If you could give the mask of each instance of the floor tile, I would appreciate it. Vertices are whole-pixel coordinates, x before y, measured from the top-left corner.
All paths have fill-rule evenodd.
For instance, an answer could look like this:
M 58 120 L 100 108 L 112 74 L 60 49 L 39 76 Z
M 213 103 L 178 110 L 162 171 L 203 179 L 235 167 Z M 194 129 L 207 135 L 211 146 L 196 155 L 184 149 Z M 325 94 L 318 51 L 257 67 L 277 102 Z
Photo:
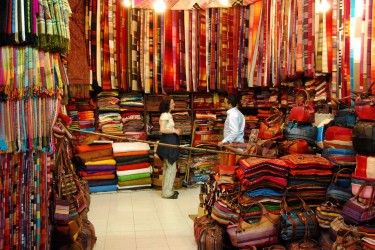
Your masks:
M 180 194 L 178 199 L 174 200 L 165 199 L 161 198 L 161 191 L 152 189 L 133 191 L 122 191 L 105 194 L 106 193 L 95 194 L 91 195 L 91 204 L 89 215 L 89 219 L 94 225 L 98 238 L 94 250 L 115 250 L 119 249 L 132 250 L 185 250 L 196 249 L 196 246 L 193 233 L 193 221 L 188 216 L 192 214 L 197 214 L 199 188 L 184 188 L 179 190 Z

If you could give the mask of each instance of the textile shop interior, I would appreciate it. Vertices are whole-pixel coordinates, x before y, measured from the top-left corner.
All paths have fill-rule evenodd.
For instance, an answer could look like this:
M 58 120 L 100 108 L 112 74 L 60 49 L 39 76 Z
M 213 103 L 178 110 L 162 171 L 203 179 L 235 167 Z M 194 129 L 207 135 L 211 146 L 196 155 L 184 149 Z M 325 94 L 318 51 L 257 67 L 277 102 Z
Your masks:
M 0 4 L 0 249 L 196 249 L 342 249 L 375 249 L 374 217 L 375 145 L 375 53 L 375 5 L 372 0 L 267 0 L 191 1 L 49 0 L 2 0 Z M 236 131 L 240 140 L 228 139 Z M 234 122 L 233 113 L 241 117 Z

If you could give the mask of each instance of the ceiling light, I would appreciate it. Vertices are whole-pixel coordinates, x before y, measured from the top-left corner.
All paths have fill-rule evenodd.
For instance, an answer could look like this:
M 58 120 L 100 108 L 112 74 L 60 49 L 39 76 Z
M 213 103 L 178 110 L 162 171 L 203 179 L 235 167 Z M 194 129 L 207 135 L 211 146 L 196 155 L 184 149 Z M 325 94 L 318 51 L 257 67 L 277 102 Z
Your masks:
M 125 7 L 131 7 L 132 3 L 131 4 L 131 0 L 123 0 L 122 3 Z
M 161 13 L 165 12 L 166 8 L 166 4 L 165 4 L 164 0 L 156 0 L 154 3 L 153 7 L 154 7 L 155 12 L 160 13 Z

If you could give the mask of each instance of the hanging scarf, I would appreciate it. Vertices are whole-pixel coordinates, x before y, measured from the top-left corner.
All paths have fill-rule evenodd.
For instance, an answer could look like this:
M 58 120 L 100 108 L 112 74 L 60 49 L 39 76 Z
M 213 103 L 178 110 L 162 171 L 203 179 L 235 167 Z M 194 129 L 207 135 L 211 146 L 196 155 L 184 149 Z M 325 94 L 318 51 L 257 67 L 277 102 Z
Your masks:
M 69 52 L 69 57 L 67 67 L 69 78 L 69 90 L 72 96 L 79 98 L 90 98 L 89 90 L 90 92 L 90 68 L 88 59 L 89 57 L 88 52 L 88 48 L 85 43 L 85 2 L 80 0 L 69 0 L 69 3 L 73 10 L 73 14 L 69 25 L 71 36 L 71 48 Z
M 173 20 L 172 11 L 166 11 L 164 15 L 165 25 L 165 30 L 164 28 L 165 36 L 164 51 L 164 55 L 163 82 L 163 90 L 166 92 L 173 92 L 174 90 L 173 86 L 174 86 L 175 65 L 173 63 L 173 32 L 172 34 L 173 26 L 172 27 Z

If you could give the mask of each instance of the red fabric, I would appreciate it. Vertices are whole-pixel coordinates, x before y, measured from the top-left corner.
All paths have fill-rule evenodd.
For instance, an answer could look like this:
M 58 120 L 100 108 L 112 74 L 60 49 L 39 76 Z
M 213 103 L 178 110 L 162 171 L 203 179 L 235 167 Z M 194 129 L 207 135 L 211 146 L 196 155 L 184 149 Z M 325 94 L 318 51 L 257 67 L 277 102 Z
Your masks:
M 132 170 L 141 169 L 149 167 L 151 165 L 147 162 L 143 162 L 143 163 L 130 164 L 122 165 L 116 167 L 117 169 L 117 171 L 121 171 Z

